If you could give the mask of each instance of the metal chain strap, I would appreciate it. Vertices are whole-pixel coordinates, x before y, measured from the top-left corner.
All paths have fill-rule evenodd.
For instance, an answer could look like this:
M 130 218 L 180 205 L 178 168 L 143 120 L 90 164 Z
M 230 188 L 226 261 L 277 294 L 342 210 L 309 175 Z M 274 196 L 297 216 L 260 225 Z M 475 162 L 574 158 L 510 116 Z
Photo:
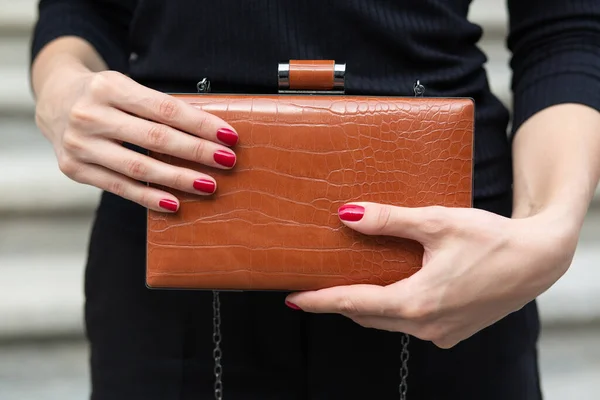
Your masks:
M 402 334 L 401 343 L 402 347 L 401 354 L 400 382 L 399 387 L 400 400 L 407 400 L 407 395 L 408 385 L 407 380 L 409 371 L 408 370 L 409 351 L 408 348 L 410 337 L 408 334 L 404 333 Z M 425 92 L 425 86 L 417 79 L 413 85 L 414 97 L 423 97 Z
M 222 378 L 223 370 L 221 362 L 222 356 L 222 351 L 220 346 L 221 342 L 221 316 L 219 292 L 213 290 L 213 339 L 214 347 L 213 351 L 214 363 L 214 374 L 215 376 L 214 391 L 215 400 L 223 400 L 223 385 Z M 403 333 L 401 340 L 402 349 L 401 354 L 400 382 L 399 386 L 400 400 L 407 400 L 407 388 L 408 390 L 407 380 L 409 371 L 408 369 L 409 351 L 408 347 L 410 339 L 409 335 Z
M 220 300 L 218 291 L 213 291 L 213 339 L 214 347 L 213 351 L 214 363 L 214 373 L 215 377 L 214 390 L 214 395 L 216 400 L 223 400 L 223 392 L 222 375 L 223 371 L 221 363 L 222 351 L 220 346 L 221 342 L 221 329 Z
M 223 370 L 221 362 L 222 355 L 222 351 L 220 346 L 221 342 L 221 316 L 219 292 L 213 290 L 213 336 L 214 350 L 213 348 L 215 384 L 214 385 L 214 395 L 216 400 L 223 400 L 223 387 L 222 378 Z M 403 333 L 401 340 L 402 349 L 401 354 L 400 382 L 399 387 L 400 400 L 407 400 L 407 393 L 408 387 L 407 380 L 409 371 L 408 370 L 409 351 L 408 348 L 410 338 L 408 334 Z M 424 95 L 425 87 L 417 80 L 414 85 L 414 93 L 415 97 L 420 97 Z M 205 79 L 198 83 L 198 92 L 210 92 L 210 82 Z
M 408 368 L 409 352 L 408 347 L 410 338 L 408 334 L 404 333 L 403 332 L 401 340 L 402 347 L 401 354 L 400 382 L 399 389 L 400 396 L 400 400 L 407 400 L 407 391 L 408 387 L 407 383 L 408 373 Z

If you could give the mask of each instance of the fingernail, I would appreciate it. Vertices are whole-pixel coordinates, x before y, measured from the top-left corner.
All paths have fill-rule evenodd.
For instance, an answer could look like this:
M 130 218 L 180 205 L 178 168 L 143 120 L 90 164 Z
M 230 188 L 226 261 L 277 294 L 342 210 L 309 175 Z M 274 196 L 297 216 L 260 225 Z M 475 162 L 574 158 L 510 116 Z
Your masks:
M 233 153 L 221 150 L 219 150 L 214 153 L 214 160 L 219 164 L 226 167 L 232 167 L 234 166 L 236 161 L 236 157 Z
M 365 210 L 364 207 L 357 205 L 344 205 L 339 208 L 338 213 L 340 220 L 354 222 L 361 220 L 364 215 Z
M 220 128 L 217 132 L 217 138 L 226 145 L 233 146 L 237 144 L 239 138 L 236 132 L 228 128 Z
M 201 191 L 207 193 L 214 193 L 216 188 L 216 184 L 212 181 L 207 179 L 198 179 L 193 182 L 193 186 L 196 190 Z
M 301 310 L 300 307 L 299 307 L 295 304 L 288 301 L 285 301 L 285 304 L 290 308 L 296 310 Z
M 178 204 L 175 201 L 167 199 L 164 199 L 159 201 L 159 206 L 164 209 L 175 212 L 178 208 Z

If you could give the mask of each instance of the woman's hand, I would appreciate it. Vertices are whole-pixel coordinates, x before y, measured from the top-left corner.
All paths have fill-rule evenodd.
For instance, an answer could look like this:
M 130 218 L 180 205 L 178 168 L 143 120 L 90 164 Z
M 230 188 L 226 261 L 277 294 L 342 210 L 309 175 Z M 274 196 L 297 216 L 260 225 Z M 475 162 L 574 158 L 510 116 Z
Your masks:
M 67 64 L 56 70 L 39 91 L 37 98 L 36 119 L 37 125 L 53 145 L 61 171 L 74 181 L 92 185 L 138 203 L 145 207 L 158 211 L 175 212 L 179 206 L 177 198 L 168 192 L 149 187 L 141 182 L 148 182 L 191 193 L 209 195 L 216 191 L 216 181 L 211 177 L 192 170 L 172 166 L 123 147 L 121 143 L 126 142 L 154 151 L 218 168 L 233 168 L 237 156 L 227 147 L 237 144 L 238 136 L 232 127 L 217 117 L 195 108 L 176 98 L 147 88 L 119 73 L 112 71 L 92 72 L 77 64 Z
M 306 312 L 343 314 L 363 326 L 407 333 L 424 340 L 433 341 L 438 347 L 449 348 L 525 305 L 546 290 L 562 276 L 571 262 L 576 246 L 578 231 L 568 221 L 562 221 L 549 212 L 522 219 L 511 219 L 477 209 L 458 209 L 438 207 L 406 208 L 370 203 L 354 203 L 340 208 L 339 217 L 349 227 L 367 235 L 388 235 L 418 240 L 424 247 L 423 268 L 411 277 L 386 287 L 363 285 L 352 285 L 290 295 L 286 300 Z

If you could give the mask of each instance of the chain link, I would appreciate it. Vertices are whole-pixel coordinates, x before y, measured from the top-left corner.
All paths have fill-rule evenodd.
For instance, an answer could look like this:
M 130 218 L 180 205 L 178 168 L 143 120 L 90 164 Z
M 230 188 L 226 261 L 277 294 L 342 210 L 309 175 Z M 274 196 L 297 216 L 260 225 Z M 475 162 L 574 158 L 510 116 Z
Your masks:
M 223 400 L 223 384 L 222 380 L 223 370 L 221 362 L 222 356 L 222 351 L 220 346 L 221 342 L 221 329 L 220 300 L 218 291 L 213 291 L 213 336 L 214 350 L 213 348 L 215 384 L 214 385 L 214 394 L 215 400 Z M 407 386 L 409 352 L 408 348 L 410 337 L 406 334 L 402 334 L 401 343 L 402 348 L 401 353 L 400 383 L 399 386 L 400 400 L 407 400 L 407 394 L 408 384 Z
M 407 382 L 408 372 L 408 368 L 409 352 L 408 347 L 410 338 L 408 334 L 403 333 L 401 341 L 402 348 L 401 355 L 401 364 L 400 375 L 401 381 L 399 386 L 400 400 L 407 400 L 407 391 L 408 387 Z
M 214 347 L 213 351 L 214 363 L 214 373 L 215 377 L 214 390 L 214 395 L 216 400 L 223 400 L 223 392 L 222 375 L 223 371 L 221 363 L 222 351 L 220 346 L 221 342 L 221 329 L 220 300 L 218 291 L 213 291 L 213 339 Z

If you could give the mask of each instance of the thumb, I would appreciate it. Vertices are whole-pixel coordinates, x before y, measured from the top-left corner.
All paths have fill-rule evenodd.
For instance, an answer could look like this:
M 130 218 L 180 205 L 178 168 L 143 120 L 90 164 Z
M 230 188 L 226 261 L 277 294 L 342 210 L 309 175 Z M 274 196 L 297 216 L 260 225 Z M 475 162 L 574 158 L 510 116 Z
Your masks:
M 451 219 L 450 209 L 438 206 L 413 208 L 366 202 L 357 202 L 343 205 L 338 209 L 338 216 L 345 225 L 363 234 L 392 236 L 415 240 L 424 244 L 430 243 L 436 240 L 446 232 L 450 226 Z

